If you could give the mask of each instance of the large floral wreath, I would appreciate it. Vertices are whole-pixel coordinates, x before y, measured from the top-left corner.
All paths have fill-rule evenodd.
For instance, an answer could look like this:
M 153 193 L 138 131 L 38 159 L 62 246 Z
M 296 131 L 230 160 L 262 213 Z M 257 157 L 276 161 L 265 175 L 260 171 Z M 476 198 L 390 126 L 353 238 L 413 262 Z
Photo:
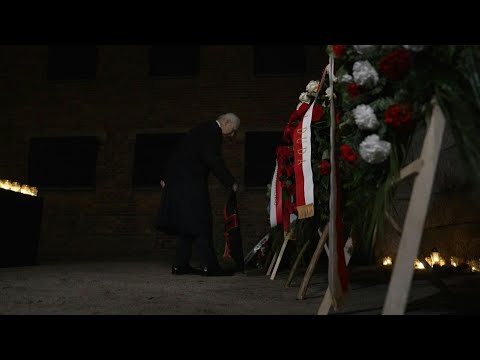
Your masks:
M 327 52 L 335 58 L 335 68 L 333 92 L 325 81 L 311 80 L 299 97 L 300 101 L 284 129 L 283 142 L 276 150 L 278 169 L 272 183 L 279 182 L 283 201 L 283 229 L 296 232 L 299 243 L 313 235 L 312 231 L 325 225 L 329 220 L 330 172 L 330 119 L 329 98 L 334 96 L 336 131 L 336 151 L 338 155 L 342 218 L 345 237 L 354 235 L 354 252 L 358 261 L 370 262 L 374 260 L 373 246 L 376 236 L 382 236 L 385 213 L 391 205 L 396 183 L 413 135 L 417 128 L 425 125 L 424 121 L 432 109 L 432 99 L 435 98 L 446 117 L 475 185 L 480 184 L 480 77 L 479 70 L 480 46 L 448 45 L 441 46 L 423 45 L 328 45 Z M 314 189 L 314 216 L 296 220 L 296 178 L 294 168 L 294 135 L 311 104 L 313 108 L 311 119 L 311 160 Z M 277 235 L 279 225 L 275 224 L 272 230 Z

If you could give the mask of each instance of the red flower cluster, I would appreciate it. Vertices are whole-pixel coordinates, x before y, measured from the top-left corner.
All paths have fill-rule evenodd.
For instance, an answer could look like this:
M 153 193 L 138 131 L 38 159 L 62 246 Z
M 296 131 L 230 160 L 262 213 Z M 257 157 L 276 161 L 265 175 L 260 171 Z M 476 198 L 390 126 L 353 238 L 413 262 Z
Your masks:
M 397 129 L 404 128 L 402 129 L 409 128 L 412 122 L 413 116 L 412 112 L 408 105 L 400 104 L 394 104 L 389 106 L 384 113 L 384 122 L 389 125 Z
M 282 189 L 287 187 L 286 180 L 288 178 L 293 177 L 294 173 L 293 165 L 290 160 L 293 156 L 293 148 L 290 146 L 277 146 L 276 153 L 278 161 L 278 170 L 277 177 L 281 182 Z
M 283 135 L 283 141 L 288 144 L 292 144 L 293 142 L 294 126 L 291 126 L 290 123 L 285 127 Z
M 295 204 L 295 203 L 290 202 L 287 204 L 287 208 L 288 214 L 296 213 L 297 212 L 297 208 Z
M 358 84 L 354 83 L 349 83 L 346 89 L 349 95 L 353 98 L 358 96 L 359 94 L 360 96 L 360 91 L 361 87 Z
M 353 163 L 358 159 L 358 156 L 349 145 L 344 144 L 340 146 L 340 155 L 344 160 L 348 162 Z
M 278 159 L 280 163 L 285 163 L 288 158 L 293 157 L 293 150 L 291 147 L 287 146 L 278 146 L 276 150 L 276 154 Z
M 335 115 L 335 120 L 337 125 L 340 124 L 341 120 L 341 116 L 340 112 L 337 112 Z
M 399 49 L 392 52 L 381 59 L 379 63 L 379 69 L 385 76 L 391 80 L 399 80 L 403 78 L 409 70 L 411 66 L 412 61 L 411 52 L 406 49 Z
M 346 45 L 332 45 L 332 50 L 335 58 L 338 58 L 342 57 L 345 51 L 346 47 Z
M 320 173 L 323 176 L 327 175 L 330 173 L 331 165 L 329 161 L 327 160 L 322 160 L 320 163 L 319 167 Z
M 288 165 L 287 164 L 285 171 L 286 171 L 286 175 L 287 177 L 291 177 L 294 176 L 294 168 L 292 164 Z
M 314 105 L 312 112 L 312 123 L 319 122 L 324 115 L 324 110 L 322 106 Z

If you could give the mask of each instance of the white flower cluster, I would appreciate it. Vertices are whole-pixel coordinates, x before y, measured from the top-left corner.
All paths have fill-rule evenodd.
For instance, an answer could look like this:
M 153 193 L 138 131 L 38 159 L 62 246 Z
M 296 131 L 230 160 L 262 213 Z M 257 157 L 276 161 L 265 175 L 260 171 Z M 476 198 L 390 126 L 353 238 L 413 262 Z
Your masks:
M 306 89 L 308 95 L 312 96 L 316 96 L 316 95 L 319 91 L 319 85 L 320 85 L 319 81 L 312 80 L 307 84 Z
M 302 92 L 300 96 L 299 95 L 299 100 L 303 103 L 309 103 L 310 99 L 310 98 L 307 92 Z
M 353 45 L 353 47 L 357 52 L 358 53 L 362 55 L 366 54 L 374 50 L 375 50 L 376 45 Z
M 391 149 L 391 143 L 381 140 L 378 135 L 374 134 L 368 136 L 360 143 L 359 150 L 360 155 L 362 159 L 368 163 L 373 164 L 380 163 L 386 160 L 390 153 Z
M 344 83 L 348 83 L 352 81 L 353 79 L 353 78 L 350 74 L 346 73 L 347 74 L 343 74 L 340 78 L 340 82 Z
M 353 49 L 356 51 L 358 60 L 353 65 L 351 74 L 345 73 L 339 76 L 339 81 L 343 83 L 348 83 L 353 82 L 360 86 L 370 89 L 375 88 L 379 82 L 379 74 L 374 66 L 368 60 L 378 49 L 382 45 L 352 45 Z M 381 140 L 378 134 L 372 134 L 365 137 L 359 146 L 359 156 L 366 162 L 370 164 L 378 164 L 384 162 L 390 155 L 392 144 L 387 141 Z M 380 125 L 374 110 L 369 104 L 361 104 L 351 110 L 355 123 L 360 130 L 376 131 Z M 403 47 L 415 52 L 423 50 L 424 45 L 403 45 Z
M 426 45 L 403 45 L 404 48 L 410 50 L 414 52 L 419 52 L 423 50 L 425 46 Z
M 299 97 L 300 102 L 297 106 L 297 110 L 301 105 L 303 103 L 310 103 L 310 100 L 316 96 L 320 89 L 319 90 L 320 84 L 320 82 L 315 80 L 311 80 L 307 85 L 306 87 L 306 91 L 301 93 Z
M 361 104 L 356 107 L 353 111 L 354 119 L 355 117 L 355 122 L 360 129 L 365 130 L 374 130 L 378 128 L 379 124 L 373 109 L 370 105 Z
M 328 87 L 325 92 L 325 96 L 329 99 L 331 98 L 332 94 L 332 87 Z M 333 92 L 334 100 L 336 97 L 335 92 L 334 94 Z
M 370 62 L 366 60 L 364 61 L 358 61 L 354 63 L 353 68 L 353 78 L 355 82 L 359 85 L 367 87 L 374 87 L 377 83 L 379 79 L 378 73 L 375 69 L 370 63 Z

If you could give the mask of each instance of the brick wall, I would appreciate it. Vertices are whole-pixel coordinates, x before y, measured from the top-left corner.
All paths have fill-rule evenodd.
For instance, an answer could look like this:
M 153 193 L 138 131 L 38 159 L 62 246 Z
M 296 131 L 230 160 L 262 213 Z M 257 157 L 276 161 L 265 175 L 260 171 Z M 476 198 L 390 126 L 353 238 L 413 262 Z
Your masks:
M 236 141 L 224 145 L 225 159 L 233 174 L 239 178 L 242 186 L 244 170 L 244 130 L 281 130 L 297 103 L 297 98 L 310 80 L 319 78 L 327 60 L 323 46 L 308 46 L 308 72 L 303 76 L 254 77 L 253 72 L 253 47 L 248 45 L 222 46 L 201 46 L 200 73 L 196 78 L 151 78 L 148 74 L 148 46 L 99 46 L 97 76 L 95 80 L 55 82 L 46 81 L 48 46 L 0 46 L 0 92 L 5 102 L 0 108 L 1 123 L 0 142 L 0 178 L 27 183 L 27 160 L 29 139 L 33 136 L 97 135 L 101 141 L 97 163 L 97 182 L 94 190 L 40 190 L 40 196 L 44 197 L 44 209 L 40 249 L 40 257 L 72 256 L 87 257 L 145 254 L 173 247 L 173 238 L 152 231 L 151 224 L 159 199 L 158 189 L 132 189 L 132 178 L 135 138 L 136 132 L 155 131 L 185 131 L 201 121 L 213 119 L 221 113 L 231 111 L 237 113 L 242 121 L 241 131 Z M 239 208 L 246 251 L 268 230 L 266 211 L 266 189 L 252 190 L 242 188 L 238 195 Z M 222 210 L 225 196 L 217 180 L 212 177 L 210 186 L 215 217 L 215 235 L 219 249 L 223 244 L 223 227 Z

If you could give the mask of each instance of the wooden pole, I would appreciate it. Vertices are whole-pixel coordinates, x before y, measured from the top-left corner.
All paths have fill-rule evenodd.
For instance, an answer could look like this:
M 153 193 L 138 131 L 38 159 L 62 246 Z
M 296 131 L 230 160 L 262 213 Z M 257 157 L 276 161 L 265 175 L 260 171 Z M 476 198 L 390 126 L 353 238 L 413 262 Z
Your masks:
M 302 300 L 305 298 L 305 295 L 311 280 L 314 271 L 324 247 L 328 237 L 329 225 L 328 222 L 324 227 L 323 231 L 321 235 L 318 243 L 305 274 L 298 293 L 297 295 L 297 299 Z
M 329 312 L 332 305 L 332 298 L 330 290 L 330 287 L 328 287 L 325 293 L 321 304 L 318 310 L 317 315 L 328 315 Z M 349 262 L 351 257 L 351 250 L 353 245 L 352 240 L 350 237 L 345 244 L 344 250 L 345 254 L 345 259 L 347 266 Z M 327 255 L 328 253 L 328 248 L 326 244 L 325 244 Z
M 281 248 L 278 254 L 278 256 L 276 260 L 275 265 L 271 274 L 270 279 L 273 280 L 274 280 L 275 277 L 282 259 L 285 250 L 288 242 L 291 238 L 291 231 L 290 231 L 284 234 L 284 240 Z
M 288 278 L 286 282 L 285 287 L 289 287 L 292 281 L 295 274 L 297 268 L 304 254 L 310 243 L 310 240 L 307 240 L 302 247 L 295 261 L 289 274 Z

